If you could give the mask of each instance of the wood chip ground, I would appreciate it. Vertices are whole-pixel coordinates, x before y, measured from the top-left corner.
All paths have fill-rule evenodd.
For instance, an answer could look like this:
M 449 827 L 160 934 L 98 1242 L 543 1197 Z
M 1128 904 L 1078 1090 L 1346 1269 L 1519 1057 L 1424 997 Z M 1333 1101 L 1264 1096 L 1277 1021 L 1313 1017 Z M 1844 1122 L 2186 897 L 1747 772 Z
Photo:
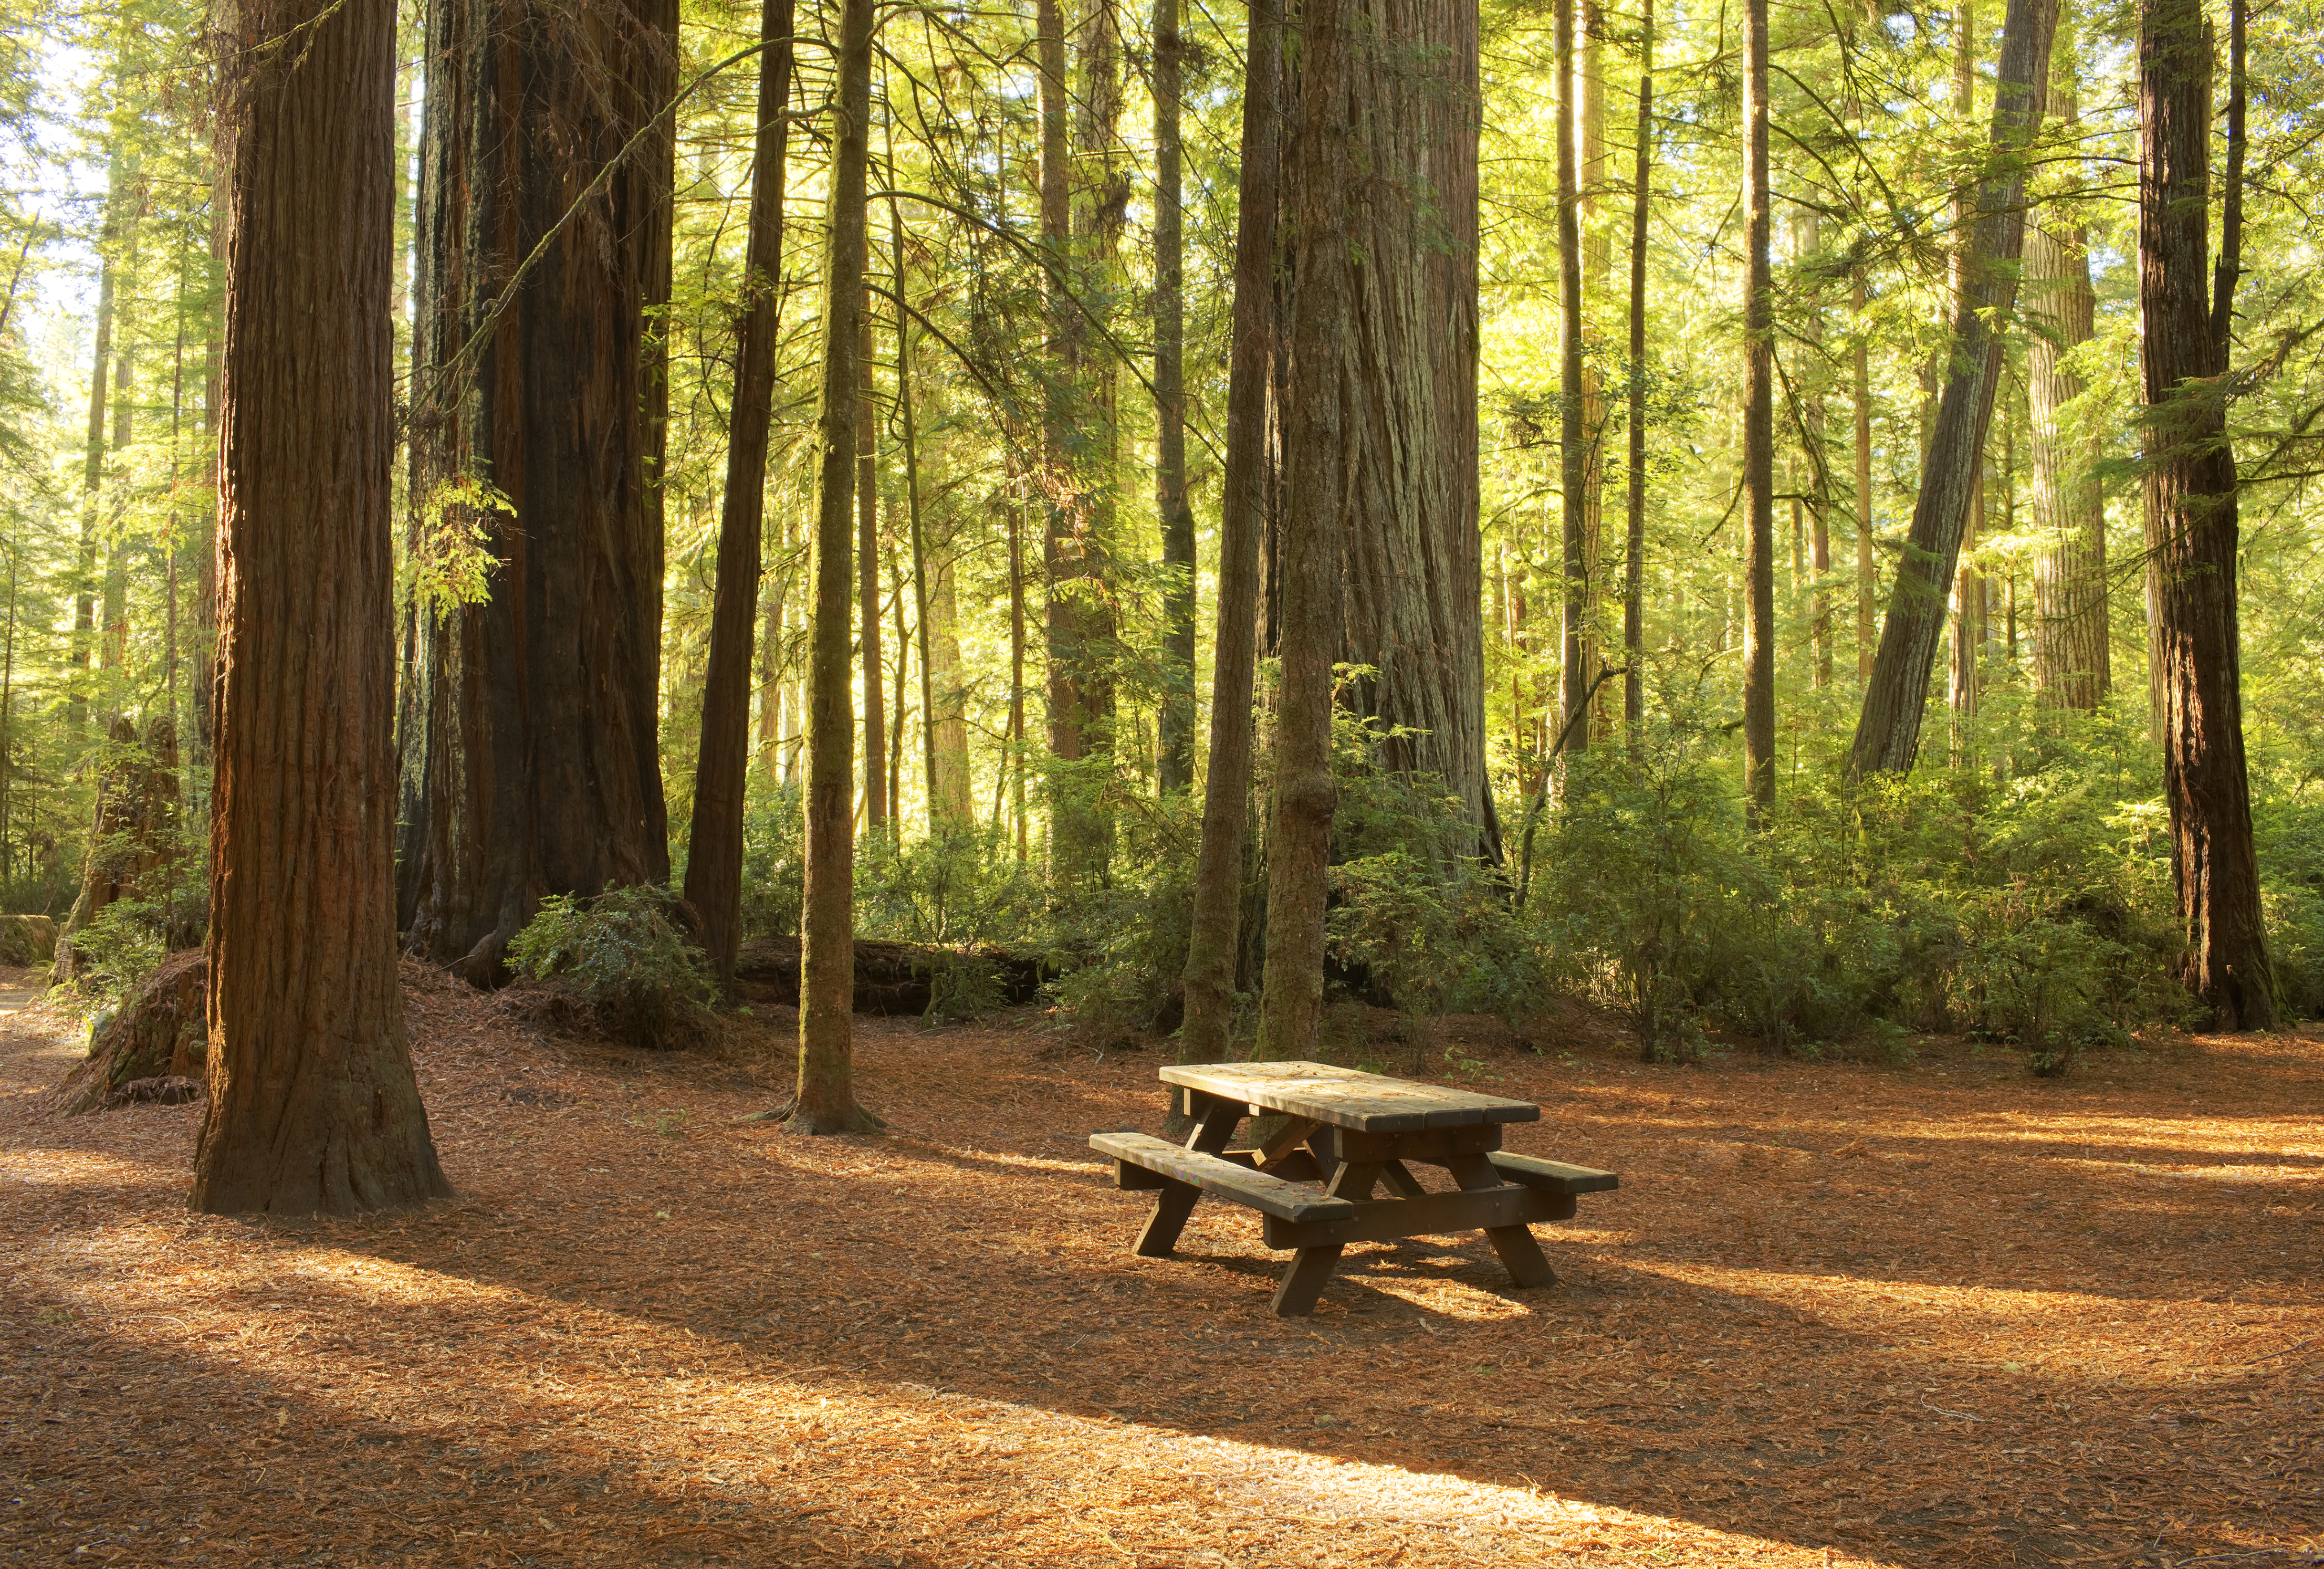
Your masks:
M 444 1162 L 464 1196 L 425 1214 L 302 1225 L 192 1216 L 182 1206 L 198 1105 L 55 1117 L 43 1095 L 74 1060 L 66 1020 L 32 1011 L 0 1027 L 0 1562 L 374 1565 L 1330 1566 L 1503 1564 L 2294 1566 L 2324 1555 L 2323 1039 L 2197 1039 L 2106 1057 L 2056 1084 L 1957 1046 L 1902 1069 L 1730 1058 L 1702 1068 L 1643 1068 L 1602 1029 L 1547 1029 L 1531 1052 L 1484 1021 L 1453 1021 L 1421 1076 L 1545 1104 L 1509 1147 L 1623 1175 L 1545 1237 L 1561 1287 L 1514 1292 L 1481 1237 L 1352 1248 L 1312 1319 L 1277 1322 L 1265 1311 L 1275 1269 L 1248 1209 L 1204 1204 L 1176 1260 L 1130 1255 L 1147 1196 L 1117 1192 L 1084 1140 L 1093 1130 L 1155 1126 L 1158 1052 L 1094 1047 L 1030 1012 L 966 1029 L 859 1020 L 861 1088 L 890 1134 L 814 1141 L 733 1119 L 770 1103 L 790 1018 L 774 1010 L 726 1057 L 656 1057 L 547 1035 L 519 1006 L 407 968 L 415 1057 Z

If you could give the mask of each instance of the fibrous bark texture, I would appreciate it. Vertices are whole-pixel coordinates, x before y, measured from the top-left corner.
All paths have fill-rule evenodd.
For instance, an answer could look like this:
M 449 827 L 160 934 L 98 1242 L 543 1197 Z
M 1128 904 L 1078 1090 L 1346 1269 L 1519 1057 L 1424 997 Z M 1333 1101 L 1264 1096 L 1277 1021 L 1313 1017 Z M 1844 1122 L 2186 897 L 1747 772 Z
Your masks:
M 1351 163 L 1363 176 L 1350 199 L 1347 346 L 1340 363 L 1346 536 L 1340 660 L 1378 671 L 1344 686 L 1341 701 L 1379 726 L 1383 764 L 1394 772 L 1438 780 L 1474 829 L 1474 854 L 1499 862 L 1501 829 L 1485 771 L 1481 553 L 1478 512 L 1476 396 L 1477 169 L 1479 119 L 1477 11 L 1468 0 L 1364 0 L 1342 14 Z M 1262 593 L 1264 644 L 1273 647 L 1284 553 L 1280 532 L 1270 532 Z M 1282 101 L 1304 116 L 1305 91 L 1290 88 Z M 1288 73 L 1303 79 L 1313 66 L 1300 60 Z
M 752 644 L 759 608 L 765 479 L 773 397 L 787 137 L 783 115 L 789 93 L 794 0 L 763 0 L 757 105 L 758 123 L 743 291 L 737 325 L 736 366 L 688 854 L 684 896 L 701 917 L 703 939 L 722 990 L 731 991 L 739 941 L 745 785 L 749 761 Z
M 2140 119 L 2139 249 L 2148 576 L 2174 877 L 2188 941 L 2186 981 L 2226 1029 L 2265 1029 L 2275 1021 L 2273 982 L 2259 894 L 2241 720 L 2236 574 L 2239 523 L 2236 469 L 2218 382 L 2228 366 L 2224 332 L 2215 334 L 2206 285 L 2211 43 L 2200 0 L 2144 0 L 2139 14 Z
M 1747 798 L 1754 812 L 1772 805 L 1775 796 L 1775 761 L 1773 480 L 1774 302 L 1769 252 L 1773 229 L 1768 175 L 1768 0 L 1746 0 L 1744 35 L 1746 266 L 1745 272 L 1744 484 L 1746 510 L 1743 728 Z
M 1386 42 L 1378 37 L 1349 36 L 1349 23 L 1364 20 L 1360 0 L 1305 0 L 1301 8 L 1299 122 L 1286 161 L 1292 191 L 1296 308 L 1289 336 L 1292 374 L 1286 411 L 1285 458 L 1290 500 L 1282 524 L 1278 572 L 1281 685 L 1276 709 L 1274 794 L 1268 842 L 1268 898 L 1265 972 L 1256 1057 L 1292 1060 L 1312 1055 L 1322 1008 L 1330 834 L 1336 797 L 1332 761 L 1333 661 L 1341 630 L 1342 557 L 1348 538 L 1349 458 L 1351 391 L 1360 384 L 1351 257 L 1367 70 L 1351 58 Z
M 2013 155 L 2042 123 L 2057 0 L 2009 0 L 1988 138 L 1991 169 L 1978 187 L 1975 227 L 1962 254 L 1962 291 L 1955 312 L 1951 356 L 1925 451 L 1922 483 L 1851 748 L 1850 772 L 1907 771 L 1916 759 L 1929 681 L 1968 519 L 2000 368 L 2002 341 L 1997 329 L 2015 304 L 2024 226 L 2023 167 Z
M 1276 280 L 1283 21 L 1276 0 L 1253 0 L 1250 9 L 1241 143 L 1213 688 L 1211 740 L 1185 986 L 1180 1061 L 1218 1061 L 1227 1057 L 1233 1011 L 1254 737 L 1253 706 L 1261 538 L 1267 528 L 1269 492 L 1277 466 L 1275 449 Z
M 196 1152 L 191 1207 L 209 1213 L 337 1214 L 415 1204 L 447 1193 L 407 1051 L 397 974 L 391 852 L 396 777 L 392 745 L 392 169 L 396 15 L 392 0 L 246 0 L 229 70 L 235 119 L 222 399 L 220 692 L 215 775 L 207 1074 L 209 1099 Z
M 1157 413 L 1156 457 L 1157 510 L 1163 535 L 1165 665 L 1159 717 L 1158 781 L 1165 793 L 1185 789 L 1194 780 L 1196 549 L 1194 520 L 1187 492 L 1185 431 L 1181 95 L 1182 44 L 1179 0 L 1155 0 L 1153 17 L 1153 88 L 1156 158 L 1154 247 L 1154 395 Z
M 799 1071 L 789 1130 L 817 1133 L 861 1131 L 876 1123 L 855 1102 L 852 1080 L 853 927 L 853 715 L 849 630 L 852 510 L 868 247 L 866 212 L 874 0 L 846 0 L 840 17 L 831 185 L 825 246 L 822 385 L 817 417 L 816 507 L 810 567 L 813 614 L 807 711 L 806 843 L 799 1017 Z
M 436 445 L 435 472 L 479 478 L 505 500 L 474 509 L 493 561 L 486 597 L 452 609 L 429 639 L 426 713 L 406 743 L 424 747 L 422 858 L 415 875 L 411 947 L 484 984 L 500 977 L 503 950 L 547 894 L 667 880 L 669 863 L 657 737 L 663 546 L 659 480 L 667 397 L 663 352 L 648 315 L 668 299 L 670 277 L 672 150 L 663 108 L 674 89 L 676 0 L 431 0 L 420 238 L 429 297 L 419 331 L 420 438 Z

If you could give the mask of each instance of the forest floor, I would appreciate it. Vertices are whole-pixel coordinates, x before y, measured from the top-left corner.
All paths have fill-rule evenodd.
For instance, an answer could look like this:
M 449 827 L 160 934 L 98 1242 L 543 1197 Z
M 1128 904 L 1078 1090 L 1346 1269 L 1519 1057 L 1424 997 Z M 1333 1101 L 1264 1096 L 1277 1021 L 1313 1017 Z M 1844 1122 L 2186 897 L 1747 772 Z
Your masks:
M 1448 1020 L 1420 1073 L 1544 1103 L 1513 1148 L 1620 1172 L 1623 1186 L 1542 1233 L 1562 1284 L 1514 1291 L 1481 1237 L 1351 1248 L 1311 1319 L 1269 1315 L 1273 1266 L 1250 1211 L 1204 1204 L 1174 1260 L 1130 1256 L 1147 1198 L 1113 1190 L 1085 1135 L 1157 1121 L 1157 1048 L 1061 1030 L 1030 1010 L 968 1028 L 859 1020 L 859 1085 L 889 1133 L 816 1140 L 733 1120 L 776 1099 L 790 1015 L 769 1010 L 722 1054 L 655 1056 L 555 1034 L 501 998 L 406 968 L 415 1058 L 444 1163 L 462 1195 L 425 1213 L 302 1225 L 190 1216 L 182 1206 L 198 1105 L 56 1117 L 44 1094 L 78 1056 L 68 1020 L 35 1010 L 0 1020 L 0 1563 L 521 1565 L 725 1564 L 949 1569 L 985 1565 L 1921 1564 L 2310 1565 L 2324 1554 L 2324 1038 L 2180 1039 L 2095 1058 L 2063 1082 L 2029 1079 L 2010 1057 L 1939 1042 L 1904 1066 L 1775 1062 L 1739 1054 L 1698 1067 L 1642 1067 L 1613 1030 L 1577 1014 L 1526 1048 L 1492 1020 Z

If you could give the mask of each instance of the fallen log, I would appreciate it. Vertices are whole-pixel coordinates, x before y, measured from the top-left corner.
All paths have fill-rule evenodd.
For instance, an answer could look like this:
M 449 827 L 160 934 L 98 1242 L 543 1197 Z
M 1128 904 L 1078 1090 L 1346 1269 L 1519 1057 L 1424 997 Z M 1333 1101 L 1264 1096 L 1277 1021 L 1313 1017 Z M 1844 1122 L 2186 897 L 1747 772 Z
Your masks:
M 854 1011 L 875 1015 L 964 1018 L 990 1009 L 1035 1001 L 1053 972 L 1038 958 L 987 947 L 951 947 L 859 938 L 853 944 Z M 744 1001 L 798 1006 L 799 996 L 800 943 L 797 937 L 753 939 L 742 945 L 736 969 L 736 990 Z

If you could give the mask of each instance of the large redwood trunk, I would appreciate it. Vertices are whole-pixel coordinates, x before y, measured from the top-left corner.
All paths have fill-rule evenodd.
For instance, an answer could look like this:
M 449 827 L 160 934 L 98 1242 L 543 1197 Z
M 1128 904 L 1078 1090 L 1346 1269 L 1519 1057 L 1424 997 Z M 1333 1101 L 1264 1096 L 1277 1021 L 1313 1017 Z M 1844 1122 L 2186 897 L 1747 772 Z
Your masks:
M 2265 1029 L 2275 1021 L 2273 972 L 2264 939 L 2241 725 L 2236 575 L 2239 530 L 2236 465 L 2217 382 L 2228 368 L 2224 309 L 2216 332 L 2206 289 L 2211 43 L 2200 0 L 2143 0 L 2139 18 L 2141 114 L 2139 245 L 2143 386 L 2147 407 L 2145 499 L 2148 580 L 2175 884 L 2188 939 L 2187 982 L 2226 1029 Z M 2221 300 L 2231 299 L 2233 271 L 2222 271 Z M 2231 201 L 2228 245 L 2236 240 Z
M 395 9 L 390 0 L 246 0 L 239 16 L 253 39 L 300 38 L 297 51 L 266 47 L 226 62 L 238 125 L 230 185 L 221 457 L 221 693 L 217 737 L 208 1002 L 208 1106 L 196 1153 L 191 1207 L 209 1213 L 338 1214 L 416 1203 L 447 1193 L 408 1056 L 398 985 L 390 849 L 396 780 L 392 746 L 392 183 Z
M 1485 771 L 1481 555 L 1478 512 L 1476 394 L 1477 168 L 1479 118 L 1477 10 L 1473 0 L 1364 0 L 1341 18 L 1346 37 L 1352 166 L 1368 172 L 1351 197 L 1347 224 L 1353 248 L 1342 423 L 1348 435 L 1341 660 L 1374 668 L 1378 675 L 1349 683 L 1342 700 L 1380 725 L 1384 765 L 1406 776 L 1433 776 L 1474 828 L 1473 854 L 1498 862 L 1501 828 Z M 1276 643 L 1284 540 L 1270 531 L 1262 597 L 1267 646 Z M 1283 95 L 1293 135 L 1304 100 L 1296 84 Z M 1296 82 L 1303 68 L 1290 60 L 1286 79 Z
M 667 880 L 669 863 L 658 748 L 659 650 L 663 556 L 659 473 L 667 400 L 663 353 L 647 315 L 668 299 L 670 276 L 672 152 L 663 120 L 558 229 L 586 186 L 667 102 L 674 87 L 676 0 L 432 0 L 421 242 L 437 357 L 421 368 L 416 428 L 440 446 L 439 472 L 475 474 L 507 499 L 478 512 L 495 562 L 486 599 L 455 608 L 430 641 L 426 710 L 410 742 L 424 748 L 424 834 L 410 945 L 482 984 L 501 976 L 503 950 L 548 894 Z

